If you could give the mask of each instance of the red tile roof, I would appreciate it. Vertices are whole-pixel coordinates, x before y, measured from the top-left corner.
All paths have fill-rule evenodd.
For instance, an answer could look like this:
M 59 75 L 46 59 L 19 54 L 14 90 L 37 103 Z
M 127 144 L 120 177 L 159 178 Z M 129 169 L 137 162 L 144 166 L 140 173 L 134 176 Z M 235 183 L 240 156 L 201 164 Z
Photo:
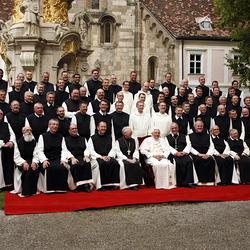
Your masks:
M 8 21 L 11 17 L 12 13 L 12 8 L 14 4 L 14 0 L 0 0 L 0 19 L 4 21 Z
M 219 17 L 215 14 L 215 10 L 213 0 L 149 0 L 143 0 L 141 1 L 144 5 L 165 27 L 168 30 L 177 38 L 183 38 L 206 39 L 204 38 L 213 39 L 228 39 L 230 33 L 226 30 L 219 28 Z M 196 24 L 195 18 L 204 17 L 207 16 L 211 19 L 212 23 L 213 31 L 201 31 L 197 22 Z
M 229 39 L 229 33 L 227 30 L 223 30 L 219 28 L 219 20 L 218 16 L 216 16 L 214 7 L 213 0 L 147 0 L 140 0 L 145 6 L 165 27 L 171 33 L 177 38 L 187 38 L 202 39 L 206 38 L 215 39 Z M 12 7 L 14 4 L 14 0 L 0 0 L 0 19 L 6 21 L 10 19 L 12 14 Z M 201 31 L 198 24 L 195 22 L 195 18 L 207 16 L 208 15 L 211 19 L 212 23 L 213 31 Z

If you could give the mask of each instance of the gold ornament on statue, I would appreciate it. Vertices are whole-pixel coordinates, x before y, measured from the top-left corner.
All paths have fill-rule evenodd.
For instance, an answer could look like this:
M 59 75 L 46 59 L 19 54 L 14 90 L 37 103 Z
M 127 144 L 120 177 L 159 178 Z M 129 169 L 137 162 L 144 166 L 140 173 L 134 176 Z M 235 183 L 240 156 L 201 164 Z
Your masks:
M 63 58 L 65 55 L 71 54 L 76 55 L 78 48 L 78 47 L 75 41 L 71 40 L 73 41 L 69 41 L 65 42 L 65 43 L 63 47 L 63 51 L 64 53 L 62 55 Z
M 16 23 L 22 20 L 23 16 L 23 14 L 20 10 L 20 7 L 23 1 L 24 0 L 15 0 L 14 6 L 12 12 L 13 23 Z
M 54 23 L 67 24 L 68 24 L 68 10 L 70 7 L 72 1 L 66 0 L 44 0 L 43 3 L 43 16 L 44 22 Z

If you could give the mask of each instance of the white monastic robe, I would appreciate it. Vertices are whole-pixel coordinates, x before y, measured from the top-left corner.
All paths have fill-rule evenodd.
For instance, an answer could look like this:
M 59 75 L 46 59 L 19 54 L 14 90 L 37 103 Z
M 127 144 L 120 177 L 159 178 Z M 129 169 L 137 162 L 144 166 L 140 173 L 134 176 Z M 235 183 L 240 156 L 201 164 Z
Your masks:
M 152 137 L 150 137 L 145 139 L 141 145 L 140 149 L 142 154 L 143 154 L 147 157 L 146 162 L 148 164 L 152 165 L 153 170 L 155 178 L 155 185 L 156 189 L 170 189 L 176 187 L 176 172 L 174 164 L 173 164 L 167 159 L 170 153 L 170 150 L 169 145 L 166 139 L 160 138 L 157 140 Z M 156 155 L 160 155 L 164 157 L 163 159 L 159 160 L 157 160 L 154 156 Z

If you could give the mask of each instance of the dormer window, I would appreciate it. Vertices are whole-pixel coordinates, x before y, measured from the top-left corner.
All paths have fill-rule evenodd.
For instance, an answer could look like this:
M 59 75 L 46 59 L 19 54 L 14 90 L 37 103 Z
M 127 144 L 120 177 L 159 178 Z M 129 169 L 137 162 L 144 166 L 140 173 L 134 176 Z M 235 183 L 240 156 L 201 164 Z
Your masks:
M 207 31 L 212 31 L 212 24 L 211 19 L 207 16 L 203 17 L 195 18 L 196 23 L 200 24 L 199 25 L 200 30 Z

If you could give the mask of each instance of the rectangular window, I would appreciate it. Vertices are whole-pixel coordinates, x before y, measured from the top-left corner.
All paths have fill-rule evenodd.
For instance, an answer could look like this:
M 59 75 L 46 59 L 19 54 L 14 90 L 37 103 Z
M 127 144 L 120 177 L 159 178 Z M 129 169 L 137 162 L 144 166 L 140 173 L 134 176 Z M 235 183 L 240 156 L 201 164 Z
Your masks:
M 188 73 L 193 74 L 201 74 L 201 54 L 190 54 L 190 62 L 189 64 L 190 72 Z
M 92 0 L 92 7 L 91 5 L 92 9 L 99 9 L 99 0 Z

